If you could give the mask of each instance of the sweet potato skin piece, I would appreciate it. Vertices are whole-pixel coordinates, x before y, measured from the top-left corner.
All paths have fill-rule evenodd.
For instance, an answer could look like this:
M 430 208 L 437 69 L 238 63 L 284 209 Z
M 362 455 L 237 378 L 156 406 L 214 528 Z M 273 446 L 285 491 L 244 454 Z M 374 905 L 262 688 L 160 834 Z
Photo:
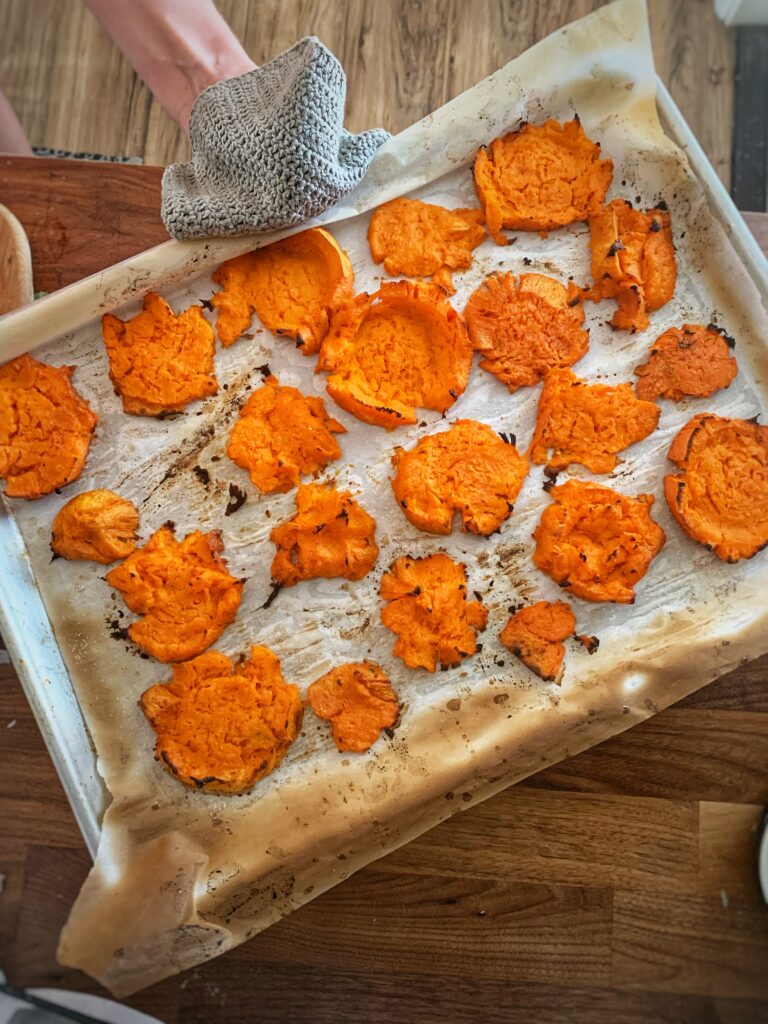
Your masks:
M 213 330 L 198 306 L 192 306 L 177 316 L 162 297 L 150 292 L 144 298 L 142 311 L 126 322 L 111 314 L 102 316 L 102 331 L 110 367 L 110 378 L 127 414 L 154 416 L 180 411 L 192 401 L 215 394 L 219 390 L 214 367 L 215 344 Z
M 178 542 L 169 526 L 164 526 L 155 532 L 145 545 L 107 573 L 105 582 L 120 592 L 127 607 L 142 618 L 128 627 L 128 635 L 142 650 L 163 663 L 184 661 L 199 655 L 218 639 L 224 630 L 234 619 L 240 603 L 244 582 L 231 577 L 221 556 L 223 545 L 218 531 L 206 533 L 194 531 Z
M 612 318 L 613 328 L 643 332 L 649 325 L 648 313 L 659 309 L 673 297 L 676 281 L 676 262 L 670 215 L 666 209 L 654 208 L 647 211 L 635 210 L 626 200 L 616 199 L 589 220 L 591 240 L 591 265 L 594 284 L 585 297 L 598 301 L 607 298 L 615 298 L 619 305 Z
M 501 642 L 532 671 L 544 681 L 557 681 L 560 677 L 565 654 L 564 640 L 573 634 L 576 626 L 576 620 L 571 608 L 565 601 L 552 602 L 541 601 L 519 610 L 510 617 L 500 635 Z
M 438 534 L 451 533 L 455 512 L 460 513 L 462 531 L 488 536 L 497 531 L 510 514 L 529 469 L 528 461 L 519 455 L 514 443 L 507 443 L 487 425 L 471 420 L 457 420 L 448 431 L 422 437 L 412 450 L 397 448 L 392 458 L 396 471 L 392 486 L 396 499 L 404 514 L 418 529 Z
M 540 125 L 525 124 L 516 131 L 494 140 L 489 146 L 478 149 L 474 164 L 474 181 L 477 194 L 483 208 L 489 232 L 499 245 L 508 244 L 501 229 L 547 231 L 586 219 L 600 211 L 613 176 L 612 160 L 600 160 L 600 146 L 585 135 L 578 118 L 562 124 L 552 119 Z
M 234 343 L 248 327 L 254 310 L 269 331 L 295 340 L 304 355 L 312 355 L 318 351 L 334 311 L 353 297 L 354 273 L 348 256 L 329 232 L 321 228 L 312 228 L 226 262 L 213 273 L 212 280 L 223 287 L 209 301 L 218 310 L 217 335 L 225 347 Z
M 355 501 L 350 492 L 339 491 L 325 484 L 300 485 L 296 495 L 296 514 L 289 520 L 273 529 L 269 537 L 278 549 L 272 564 L 272 579 L 281 586 L 292 586 L 301 581 L 316 578 L 342 578 L 359 581 L 371 570 L 378 556 L 378 548 L 375 541 L 375 520 Z
M 451 270 L 467 269 L 472 263 L 472 251 L 485 237 L 482 211 L 478 209 L 462 209 L 450 210 L 414 199 L 398 198 L 384 204 L 374 211 L 369 225 L 368 239 L 372 257 L 376 264 L 383 262 L 388 274 L 422 278 L 430 276 L 450 294 L 455 292 L 451 276 Z
M 645 575 L 652 560 L 662 548 L 666 539 L 663 529 L 649 516 L 654 496 L 644 494 L 631 498 L 600 485 L 574 479 L 551 489 L 552 504 L 545 509 L 533 535 L 536 545 L 533 562 L 571 595 L 594 602 L 634 603 L 634 585 Z
M 416 406 L 446 412 L 466 387 L 471 369 L 472 349 L 463 319 L 450 305 L 442 288 L 434 284 L 386 281 L 374 295 L 361 294 L 336 314 L 321 349 L 317 369 L 329 372 L 328 393 L 339 406 L 367 423 L 388 429 L 417 423 Z
M 54 367 L 40 362 L 28 355 L 23 355 L 0 367 L 0 479 L 6 479 L 6 496 L 32 500 L 43 496 L 76 480 L 84 467 L 97 417 L 72 385 L 73 366 Z
M 333 433 L 346 433 L 346 428 L 327 414 L 323 400 L 313 396 L 306 396 L 296 388 L 281 385 L 276 377 L 270 375 L 261 387 L 249 397 L 232 429 L 227 448 L 227 456 L 240 467 L 249 471 L 251 480 L 261 493 L 286 492 L 298 485 L 301 475 L 320 471 L 342 454 Z
M 631 384 L 625 383 L 615 386 L 585 383 L 568 369 L 551 370 L 545 380 L 539 401 L 536 425 L 528 455 L 535 464 L 547 463 L 548 471 L 560 472 L 573 463 L 581 464 L 594 473 L 611 473 L 618 463 L 617 453 L 652 433 L 658 424 L 660 409 L 653 403 L 636 398 Z M 554 449 L 552 456 L 548 458 L 549 449 Z
M 316 680 L 308 688 L 309 703 L 317 717 L 330 721 L 334 740 L 339 751 L 364 752 L 374 744 L 383 730 L 390 727 L 396 722 L 399 712 L 398 699 L 384 670 L 374 662 L 365 661 L 340 665 Z
M 219 651 L 209 651 L 187 662 L 174 666 L 171 681 L 151 686 L 140 698 L 140 707 L 157 735 L 156 758 L 171 775 L 190 788 L 214 793 L 231 794 L 246 792 L 278 766 L 300 730 L 303 708 L 298 688 L 285 682 L 277 656 L 265 646 L 252 646 L 249 660 L 233 663 Z
M 647 362 L 637 367 L 634 372 L 638 378 L 635 388 L 638 398 L 654 400 L 659 397 L 679 401 L 686 396 L 705 397 L 729 386 L 738 372 L 737 361 L 731 354 L 732 341 L 722 329 L 713 324 L 707 325 L 685 324 L 680 328 L 671 328 L 660 335 L 651 348 Z
M 488 613 L 480 601 L 467 601 L 466 572 L 463 564 L 451 560 L 447 555 L 439 553 L 422 558 L 400 557 L 382 578 L 379 595 L 388 603 L 380 612 L 383 625 L 399 636 L 393 651 L 408 667 L 425 669 L 433 673 L 439 664 L 445 669 L 456 665 L 477 651 L 477 631 L 485 628 Z
M 474 347 L 482 356 L 480 366 L 494 375 L 514 393 L 519 387 L 536 385 L 551 368 L 571 366 L 586 354 L 589 344 L 589 332 L 583 329 L 584 316 L 579 289 L 572 285 L 567 288 L 555 279 L 539 274 L 523 274 L 517 282 L 513 273 L 490 275 L 471 296 L 464 311 L 470 338 Z
M 674 517 L 688 536 L 707 547 L 719 558 L 730 563 L 752 557 L 768 545 L 768 427 L 751 420 L 733 419 L 705 413 L 694 416 L 677 434 L 668 452 L 668 458 L 680 468 L 680 473 L 667 475 L 664 481 L 666 501 Z
M 70 560 L 92 560 L 105 565 L 127 557 L 135 550 L 139 513 L 133 503 L 109 490 L 98 489 L 81 493 L 66 503 L 58 512 L 52 524 L 51 550 L 57 555 Z

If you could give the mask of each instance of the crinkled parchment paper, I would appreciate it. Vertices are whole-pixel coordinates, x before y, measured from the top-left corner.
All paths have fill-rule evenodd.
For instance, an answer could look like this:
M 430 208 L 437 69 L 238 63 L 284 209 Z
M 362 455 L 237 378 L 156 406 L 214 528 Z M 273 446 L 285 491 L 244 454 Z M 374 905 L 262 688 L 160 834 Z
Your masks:
M 625 493 L 653 492 L 653 514 L 667 532 L 668 543 L 639 587 L 633 608 L 574 601 L 579 631 L 600 637 L 600 651 L 591 657 L 573 643 L 562 687 L 540 682 L 502 648 L 497 637 L 512 604 L 561 597 L 563 592 L 532 565 L 532 530 L 547 501 L 540 467 L 532 470 L 510 521 L 490 540 L 456 533 L 446 538 L 421 535 L 401 515 L 389 489 L 391 451 L 460 417 L 474 417 L 516 435 L 523 450 L 531 438 L 538 388 L 513 394 L 475 365 L 467 390 L 444 420 L 426 413 L 421 427 L 387 434 L 329 406 L 350 431 L 341 438 L 344 459 L 328 473 L 356 491 L 378 522 L 379 567 L 362 582 L 319 581 L 282 591 L 268 611 L 261 608 L 269 592 L 270 528 L 293 512 L 294 494 L 261 497 L 223 453 L 238 403 L 262 379 L 257 368 L 267 362 L 283 382 L 323 396 L 325 379 L 291 345 L 252 325 L 253 336 L 216 355 L 221 392 L 170 421 L 125 417 L 110 385 L 98 322 L 92 321 L 41 350 L 43 359 L 77 364 L 76 384 L 102 417 L 85 473 L 73 488 L 33 504 L 13 503 L 39 584 L 89 726 L 112 803 L 107 809 L 98 856 L 61 937 L 60 959 L 89 972 L 120 996 L 224 952 L 395 847 L 518 779 L 633 725 L 767 648 L 768 553 L 732 567 L 683 536 L 661 497 L 666 451 L 675 432 L 698 410 L 749 418 L 766 407 L 766 312 L 679 150 L 663 135 L 656 116 L 654 72 L 644 5 L 620 0 L 544 41 L 383 148 L 361 188 L 327 219 L 354 263 L 358 289 L 374 289 L 381 277 L 366 247 L 367 209 L 403 192 L 450 206 L 476 205 L 469 168 L 476 147 L 524 120 L 567 119 L 577 110 L 587 131 L 616 163 L 612 196 L 622 195 L 646 206 L 664 198 L 672 211 L 680 272 L 675 299 L 657 313 L 644 336 L 615 333 L 607 326 L 613 304 L 586 305 L 592 347 L 576 372 L 608 383 L 627 380 L 655 337 L 672 324 L 717 321 L 736 337 L 740 374 L 730 389 L 707 400 L 663 404 L 659 430 L 629 451 L 608 484 Z M 280 768 L 245 797 L 225 797 L 186 791 L 152 759 L 153 736 L 136 704 L 146 686 L 169 677 L 169 669 L 140 656 L 119 634 L 121 603 L 102 580 L 102 566 L 49 560 L 49 522 L 66 497 L 92 487 L 111 487 L 140 505 L 143 538 L 171 518 L 179 531 L 221 528 L 231 569 L 248 580 L 238 618 L 215 646 L 233 656 L 260 642 L 279 653 L 286 678 L 303 688 L 337 662 L 373 657 L 389 672 L 405 706 L 399 727 L 364 756 L 337 753 L 328 726 L 307 712 L 303 733 Z M 400 554 L 423 555 L 440 549 L 467 563 L 470 590 L 480 592 L 490 612 L 481 652 L 454 670 L 433 675 L 407 670 L 391 653 L 394 638 L 380 624 L 378 586 L 382 572 Z M 539 271 L 583 283 L 589 279 L 587 228 L 582 224 L 541 237 L 524 232 L 506 249 L 484 241 L 470 270 L 457 276 L 456 308 L 492 270 Z M 211 295 L 209 268 L 181 283 L 154 282 L 177 309 Z M 230 483 L 248 492 L 245 506 L 225 518 Z M 124 318 L 139 309 L 136 301 L 119 309 Z

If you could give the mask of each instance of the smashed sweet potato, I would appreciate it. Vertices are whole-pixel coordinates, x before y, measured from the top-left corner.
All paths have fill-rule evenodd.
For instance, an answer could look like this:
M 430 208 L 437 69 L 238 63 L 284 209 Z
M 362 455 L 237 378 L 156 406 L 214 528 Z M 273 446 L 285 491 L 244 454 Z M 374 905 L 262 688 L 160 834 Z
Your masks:
M 694 416 L 677 434 L 668 452 L 668 458 L 679 467 L 680 473 L 667 475 L 664 481 L 666 501 L 677 522 L 692 539 L 704 545 L 719 558 L 730 563 L 753 556 L 768 545 L 768 427 L 753 420 L 733 419 L 705 413 Z
M 281 385 L 276 377 L 268 376 L 262 387 L 252 394 L 240 411 L 240 416 L 232 428 L 226 454 L 239 466 L 249 471 L 252 482 L 263 493 L 285 492 L 298 485 L 301 474 L 316 473 L 341 456 L 341 450 L 333 434 L 347 432 L 343 425 L 328 416 L 322 398 L 304 395 L 296 388 Z
M 223 631 L 234 619 L 240 603 L 244 582 L 230 575 L 222 558 L 223 544 L 219 533 L 194 531 L 180 541 L 176 540 L 171 526 L 167 525 L 156 531 L 145 545 L 107 573 L 105 582 L 120 592 L 127 607 L 142 618 L 128 627 L 128 636 L 144 651 L 162 662 L 184 661 L 200 654 L 219 638 Z
M 384 670 L 374 662 L 365 661 L 341 665 L 316 680 L 308 688 L 309 702 L 316 716 L 331 722 L 334 741 L 339 751 L 365 752 L 377 741 L 382 730 L 390 727 L 396 722 L 399 712 L 398 699 Z
M 555 279 L 539 274 L 523 274 L 517 281 L 512 273 L 490 275 L 471 295 L 464 312 L 471 341 L 482 357 L 480 366 L 494 375 L 514 393 L 519 387 L 536 385 L 550 369 L 572 365 L 586 354 L 589 344 L 589 332 L 583 328 L 584 316 L 579 289 L 572 285 L 567 288 Z
M 571 608 L 566 602 L 558 601 L 553 603 L 541 601 L 516 611 L 510 618 L 500 634 L 500 641 L 532 671 L 545 681 L 557 681 L 560 677 L 565 654 L 564 640 L 574 633 L 576 620 Z
M 474 181 L 477 194 L 483 208 L 489 232 L 499 245 L 508 244 L 501 229 L 547 231 L 584 220 L 600 211 L 613 176 L 613 162 L 608 159 L 600 159 L 600 145 L 591 141 L 584 132 L 579 119 L 575 118 L 563 124 L 551 119 L 540 125 L 527 124 L 479 149 L 474 162 Z
M 139 514 L 133 503 L 109 490 L 98 489 L 82 493 L 68 501 L 59 511 L 52 524 L 51 550 L 57 555 L 70 560 L 90 560 L 106 564 L 128 557 L 135 549 Z
M 0 479 L 6 480 L 6 495 L 34 500 L 76 480 L 84 467 L 97 417 L 71 384 L 74 366 L 54 367 L 40 362 L 28 355 L 23 355 L 0 367 Z
M 376 264 L 383 262 L 388 274 L 422 278 L 432 275 L 433 282 L 442 286 L 449 295 L 455 293 L 450 271 L 467 269 L 472 263 L 472 251 L 485 237 L 482 211 L 478 209 L 462 209 L 450 210 L 414 199 L 398 198 L 384 204 L 374 211 L 369 226 L 368 237 L 372 258 Z
M 552 504 L 545 509 L 533 536 L 536 543 L 534 563 L 570 594 L 592 602 L 634 603 L 634 587 L 646 573 L 651 562 L 665 544 L 665 533 L 649 515 L 654 500 L 651 495 L 642 494 L 634 498 L 620 494 L 607 487 L 584 481 L 570 480 L 551 489 Z
M 612 318 L 613 328 L 643 332 L 649 325 L 648 313 L 659 309 L 673 297 L 676 281 L 676 262 L 670 215 L 664 206 L 645 211 L 635 210 L 627 200 L 616 199 L 589 219 L 591 239 L 591 265 L 594 284 L 586 293 L 586 297 L 598 301 L 607 298 L 617 299 L 618 307 Z
M 713 323 L 706 326 L 685 324 L 680 328 L 671 328 L 663 333 L 650 348 L 648 361 L 634 370 L 638 380 L 635 388 L 638 398 L 653 400 L 659 397 L 679 401 L 686 396 L 705 397 L 729 386 L 738 372 L 737 362 L 730 353 L 735 341 Z
M 587 384 L 566 368 L 552 370 L 546 375 L 538 406 L 536 425 L 528 455 L 535 464 L 547 464 L 548 471 L 557 473 L 573 463 L 581 464 L 594 473 L 608 473 L 613 471 L 618 463 L 617 454 L 632 444 L 648 436 L 657 426 L 661 410 L 654 403 L 636 398 L 631 384 L 625 383 L 615 386 Z
M 223 288 L 212 296 L 211 303 L 218 311 L 217 334 L 223 345 L 228 346 L 234 343 L 248 326 L 254 310 L 268 331 L 294 340 L 304 355 L 316 354 L 328 329 L 330 319 L 337 308 L 353 296 L 354 274 L 348 256 L 329 232 L 321 228 L 312 228 L 223 263 L 212 275 L 212 280 Z
M 317 369 L 330 372 L 326 390 L 337 404 L 364 422 L 389 429 L 417 423 L 416 406 L 445 412 L 466 388 L 471 368 L 472 349 L 463 319 L 449 303 L 443 289 L 432 283 L 384 282 L 374 295 L 361 294 L 336 314 L 321 349 Z
M 359 581 L 371 570 L 378 556 L 378 548 L 375 541 L 376 522 L 349 493 L 325 484 L 299 485 L 296 497 L 296 514 L 289 520 L 273 529 L 269 537 L 278 549 L 272 564 L 272 578 L 279 586 L 292 586 L 301 581 L 316 578 L 342 578 Z
M 176 315 L 163 297 L 151 292 L 144 297 L 142 312 L 125 322 L 110 313 L 102 316 L 102 330 L 110 367 L 109 373 L 116 393 L 121 397 L 124 411 L 129 414 L 153 416 L 180 411 L 190 402 L 215 394 L 219 388 L 214 369 L 215 342 L 212 328 L 203 315 L 201 307 L 195 305 Z
M 488 536 L 495 532 L 510 514 L 529 468 L 527 460 L 518 454 L 514 442 L 507 441 L 485 424 L 471 420 L 458 420 L 446 432 L 425 436 L 409 451 L 397 447 L 392 458 L 396 471 L 392 486 L 396 499 L 406 517 L 419 529 L 438 534 L 451 533 L 455 512 L 460 514 L 462 531 Z
M 487 611 L 480 601 L 467 601 L 466 571 L 464 564 L 452 561 L 446 554 L 435 554 L 422 558 L 399 557 L 382 579 L 379 596 L 388 603 L 381 611 L 382 623 L 399 637 L 393 651 L 408 667 L 425 669 L 433 673 L 439 663 L 442 669 L 452 667 L 477 651 L 477 631 L 486 628 Z
M 209 792 L 232 794 L 245 792 L 279 765 L 300 730 L 303 708 L 298 687 L 285 682 L 277 656 L 266 646 L 252 646 L 249 659 L 234 663 L 219 651 L 209 651 L 183 664 L 173 666 L 171 681 L 154 685 L 144 692 L 138 703 L 157 735 L 155 755 L 168 772 L 188 787 Z

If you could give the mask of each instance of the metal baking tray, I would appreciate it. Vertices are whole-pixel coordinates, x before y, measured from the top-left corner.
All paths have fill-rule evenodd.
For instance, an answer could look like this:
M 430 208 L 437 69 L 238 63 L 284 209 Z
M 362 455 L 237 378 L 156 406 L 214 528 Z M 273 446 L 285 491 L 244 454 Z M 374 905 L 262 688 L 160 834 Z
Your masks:
M 98 772 L 96 754 L 55 636 L 34 581 L 21 534 L 4 499 L 0 505 L 0 630 L 91 856 L 96 856 L 102 816 L 110 797 Z M 768 262 L 663 83 L 657 79 L 657 104 L 663 127 L 671 139 L 687 154 L 692 170 L 705 190 L 711 211 L 723 227 L 768 307 Z M 176 275 L 177 281 L 200 272 L 200 263 L 213 265 L 254 247 L 254 239 L 241 238 L 234 240 L 213 240 L 208 243 L 165 243 L 90 278 L 101 283 L 111 275 L 122 280 L 147 281 L 146 287 L 134 283 L 132 293 L 124 292 L 116 298 L 115 307 L 146 292 L 157 267 Z M 83 322 L 81 301 L 76 314 L 65 289 L 42 302 L 55 301 L 58 330 L 67 331 Z M 0 332 L 11 345 L 16 339 L 22 351 L 28 307 L 0 319 Z M 104 309 L 93 307 L 93 319 Z

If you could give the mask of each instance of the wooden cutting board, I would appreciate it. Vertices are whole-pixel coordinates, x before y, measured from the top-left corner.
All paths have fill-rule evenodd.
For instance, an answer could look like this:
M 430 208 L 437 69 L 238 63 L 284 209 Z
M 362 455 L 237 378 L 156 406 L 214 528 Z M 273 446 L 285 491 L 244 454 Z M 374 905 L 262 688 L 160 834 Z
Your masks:
M 736 1024 L 768 1023 L 768 914 L 757 889 L 752 863 L 756 829 L 768 796 L 768 661 L 768 656 L 743 667 L 624 734 L 529 779 L 446 823 L 370 867 L 221 959 L 139 994 L 127 1002 L 167 1022 L 239 1024 L 245 1020 L 354 1024 L 396 1020 L 412 1024 L 469 1021 L 504 1024 L 629 1024 L 720 1021 Z M 12 667 L 0 663 L 0 908 L 0 965 L 17 985 L 60 985 L 94 992 L 95 982 L 57 966 L 54 954 L 59 931 L 89 866 L 89 859 Z M 161 168 L 0 157 L 0 198 L 19 218 L 29 235 L 38 289 L 51 291 L 167 238 L 158 215 Z M 755 215 L 748 220 L 768 249 L 768 215 Z

